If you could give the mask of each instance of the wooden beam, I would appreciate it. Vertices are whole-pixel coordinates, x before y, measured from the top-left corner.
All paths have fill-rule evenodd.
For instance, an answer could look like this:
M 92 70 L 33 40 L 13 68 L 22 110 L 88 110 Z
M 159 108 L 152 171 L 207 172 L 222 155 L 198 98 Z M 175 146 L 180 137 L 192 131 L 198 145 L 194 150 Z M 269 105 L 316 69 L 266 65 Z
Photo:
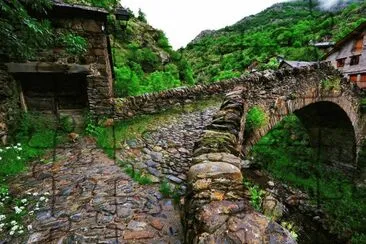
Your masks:
M 62 64 L 50 63 L 34 62 L 31 62 L 27 63 L 6 63 L 7 68 L 9 73 L 67 73 L 72 74 L 79 73 L 83 73 L 87 74 L 90 73 L 90 66 L 88 65 L 72 64 Z

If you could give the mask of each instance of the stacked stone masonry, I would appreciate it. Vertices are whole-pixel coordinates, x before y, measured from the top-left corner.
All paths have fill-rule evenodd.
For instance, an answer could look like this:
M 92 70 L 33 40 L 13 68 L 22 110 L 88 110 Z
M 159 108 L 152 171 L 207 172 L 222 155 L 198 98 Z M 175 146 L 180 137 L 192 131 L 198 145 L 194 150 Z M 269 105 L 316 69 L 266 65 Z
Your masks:
M 186 234 L 185 239 L 187 243 L 295 243 L 289 232 L 268 218 L 253 210 L 249 203 L 247 191 L 244 187 L 242 181 L 245 176 L 245 157 L 252 146 L 286 115 L 294 113 L 302 119 L 310 121 L 318 118 L 302 117 L 305 112 L 323 111 L 321 105 L 338 115 L 343 122 L 339 122 L 345 128 L 335 127 L 333 123 L 315 124 L 319 127 L 324 124 L 325 128 L 316 128 L 319 130 L 339 132 L 339 129 L 345 129 L 347 138 L 343 138 L 343 150 L 354 150 L 350 152 L 342 151 L 351 155 L 348 163 L 357 163 L 357 149 L 365 135 L 365 117 L 360 110 L 359 106 L 362 95 L 359 91 L 355 90 L 332 68 L 326 64 L 291 70 L 270 71 L 262 73 L 257 73 L 235 80 L 236 86 L 233 92 L 228 93 L 219 111 L 214 115 L 212 123 L 206 127 L 205 131 L 195 146 L 191 167 L 188 173 L 188 190 L 185 202 L 185 221 Z M 251 132 L 245 130 L 247 111 L 254 106 L 259 106 L 268 114 L 268 124 Z M 324 81 L 330 79 L 337 79 L 340 86 L 332 89 L 324 88 Z M 332 114 L 327 113 L 328 120 L 332 120 Z M 325 142 L 315 137 L 319 144 Z

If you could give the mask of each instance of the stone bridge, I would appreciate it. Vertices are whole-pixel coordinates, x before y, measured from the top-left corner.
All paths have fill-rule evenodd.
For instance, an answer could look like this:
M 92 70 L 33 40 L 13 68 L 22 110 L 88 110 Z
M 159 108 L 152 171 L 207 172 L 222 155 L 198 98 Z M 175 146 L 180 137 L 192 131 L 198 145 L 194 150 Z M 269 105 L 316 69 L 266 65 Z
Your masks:
M 280 226 L 253 210 L 248 203 L 248 194 L 243 186 L 242 163 L 253 145 L 287 115 L 293 113 L 300 119 L 308 131 L 312 146 L 320 150 L 324 161 L 335 166 L 352 171 L 357 169 L 358 153 L 366 135 L 366 116 L 362 113 L 361 102 L 362 96 L 360 91 L 342 78 L 341 74 L 325 64 L 300 69 L 275 71 L 254 74 L 237 79 L 236 86 L 232 92 L 228 93 L 219 111 L 214 115 L 213 120 L 195 146 L 193 163 L 188 173 L 188 192 L 185 203 L 186 242 L 191 243 L 266 243 L 270 242 L 287 243 L 294 242 L 286 231 Z M 254 106 L 261 107 L 268 117 L 268 121 L 265 125 L 250 132 L 245 131 L 247 111 Z

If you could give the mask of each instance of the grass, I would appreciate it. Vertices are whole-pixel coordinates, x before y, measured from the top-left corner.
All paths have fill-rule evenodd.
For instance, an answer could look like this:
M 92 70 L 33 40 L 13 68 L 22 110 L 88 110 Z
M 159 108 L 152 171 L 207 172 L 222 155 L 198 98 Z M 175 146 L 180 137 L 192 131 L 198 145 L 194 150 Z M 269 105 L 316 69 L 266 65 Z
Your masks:
M 29 162 L 30 161 L 43 155 L 47 149 L 52 149 L 56 144 L 63 143 L 66 139 L 66 133 L 62 127 L 58 128 L 58 124 L 56 120 L 50 116 L 37 113 L 24 113 L 19 126 L 16 131 L 13 143 L 8 146 L 0 147 L 0 177 L 7 178 L 7 177 L 14 176 L 26 170 Z
M 267 124 L 269 119 L 268 116 L 262 108 L 258 106 L 254 106 L 248 111 L 246 119 L 245 129 L 247 132 L 252 131 L 256 129 L 260 128 L 266 125 Z
M 105 150 L 108 155 L 113 155 L 113 145 L 116 141 L 116 149 L 120 148 L 120 143 L 126 141 L 124 140 L 139 138 L 148 130 L 152 130 L 163 123 L 167 121 L 184 112 L 200 111 L 210 106 L 218 105 L 221 103 L 221 99 L 213 98 L 212 99 L 206 100 L 201 101 L 190 104 L 188 104 L 183 107 L 174 107 L 156 114 L 149 115 L 145 115 L 137 116 L 133 118 L 119 121 L 114 124 L 114 130 L 115 136 L 113 136 L 113 127 L 107 127 L 107 128 L 97 124 L 89 123 L 86 128 L 86 133 L 91 135 L 95 137 L 99 146 Z
M 366 238 L 366 225 L 365 227 L 366 206 L 363 201 L 366 197 L 366 190 L 363 188 L 357 188 L 351 180 L 341 172 L 327 167 L 320 162 L 316 160 L 315 153 L 311 148 L 306 130 L 295 116 L 288 116 L 253 147 L 252 154 L 271 175 L 284 182 L 307 192 L 315 204 L 319 196 L 321 207 L 328 215 L 331 223 L 330 229 L 332 233 L 351 233 L 352 243 L 363 243 Z
M 174 201 L 174 203 L 178 204 L 180 199 L 181 195 L 179 192 L 179 186 L 178 188 L 172 184 L 166 179 L 160 183 L 160 185 L 159 190 L 165 198 L 172 198 Z
M 145 174 L 138 170 L 133 167 L 133 165 L 123 163 L 119 165 L 123 165 L 124 172 L 130 176 L 134 181 L 142 185 L 147 185 L 152 184 L 152 181 L 149 175 Z

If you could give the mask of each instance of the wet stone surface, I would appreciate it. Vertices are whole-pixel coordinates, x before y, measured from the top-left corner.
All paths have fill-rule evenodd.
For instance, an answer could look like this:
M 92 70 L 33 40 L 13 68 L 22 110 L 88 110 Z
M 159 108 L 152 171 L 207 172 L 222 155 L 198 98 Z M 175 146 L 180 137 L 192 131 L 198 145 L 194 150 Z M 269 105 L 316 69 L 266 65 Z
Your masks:
M 148 185 L 140 185 L 132 180 L 115 161 L 111 160 L 104 154 L 102 149 L 98 149 L 91 138 L 81 138 L 77 143 L 65 146 L 65 148 L 56 150 L 56 161 L 46 164 L 36 163 L 30 172 L 19 177 L 11 183 L 11 188 L 16 188 L 20 195 L 37 192 L 39 194 L 50 193 L 50 199 L 44 207 L 35 213 L 34 217 L 29 223 L 33 228 L 22 238 L 9 239 L 7 243 L 183 243 L 183 231 L 181 223 L 179 206 L 175 206 L 172 199 L 165 199 L 159 191 L 160 181 L 167 180 L 173 184 L 184 186 L 187 172 L 191 163 L 191 153 L 195 140 L 200 136 L 205 125 L 210 122 L 210 118 L 217 108 L 212 107 L 200 112 L 182 113 L 161 124 L 156 128 L 146 131 L 141 138 L 128 140 L 123 144 L 123 148 L 117 152 L 117 158 L 122 161 L 127 161 L 134 164 L 135 168 L 154 176 L 154 184 Z
M 171 119 L 157 128 L 146 130 L 141 138 L 126 141 L 123 146 L 123 149 L 119 151 L 118 158 L 122 161 L 134 165 L 135 168 L 153 176 L 156 181 L 167 181 L 173 184 L 179 185 L 184 189 L 186 178 L 186 174 L 191 166 L 192 158 L 191 156 L 194 144 L 198 140 L 202 134 L 204 127 L 210 123 L 212 115 L 217 111 L 217 107 L 210 107 L 203 111 L 187 112 Z

